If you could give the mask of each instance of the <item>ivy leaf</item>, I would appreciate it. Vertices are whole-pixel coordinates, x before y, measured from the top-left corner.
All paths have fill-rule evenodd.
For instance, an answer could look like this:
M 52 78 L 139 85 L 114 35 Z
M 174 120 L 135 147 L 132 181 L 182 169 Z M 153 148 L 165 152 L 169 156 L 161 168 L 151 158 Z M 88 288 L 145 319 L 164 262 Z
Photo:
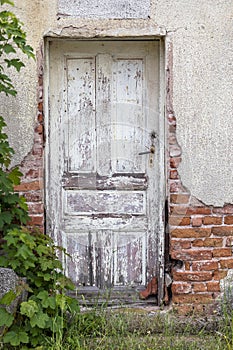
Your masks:
M 9 44 L 5 44 L 3 47 L 3 51 L 7 54 L 12 53 L 16 53 L 16 51 L 13 47 L 13 46 Z
M 49 296 L 48 292 L 44 290 L 44 291 L 39 292 L 37 296 L 42 302 L 42 306 L 45 308 L 51 307 L 49 308 L 54 309 L 56 308 L 56 301 L 55 297 L 53 297 Z
M 41 311 L 40 310 L 37 314 L 33 314 L 35 315 L 30 319 L 30 323 L 32 327 L 34 327 L 36 326 L 43 329 L 46 328 L 46 325 L 49 320 L 49 316 Z
M 0 308 L 0 326 L 5 326 L 10 327 L 12 324 L 14 320 L 14 316 L 8 312 L 3 308 Z
M 17 167 L 13 169 L 12 169 L 10 173 L 8 174 L 8 178 L 11 180 L 14 185 L 19 185 L 20 183 L 20 178 L 22 175 L 22 174 Z
M 0 304 L 9 305 L 15 300 L 16 296 L 15 292 L 12 290 L 11 290 L 5 294 L 0 300 Z
M 37 304 L 34 300 L 30 300 L 26 302 L 22 302 L 20 308 L 20 312 L 22 315 L 26 315 L 27 317 L 31 318 L 37 313 L 39 309 Z
M 12 214 L 8 211 L 5 211 L 1 212 L 1 220 L 5 223 L 10 224 L 12 220 Z
M 40 277 L 42 277 L 44 281 L 49 281 L 53 278 L 51 278 L 51 274 L 47 273 L 41 272 L 38 271 L 37 275 Z
M 13 346 L 19 346 L 21 342 L 22 343 L 27 343 L 29 342 L 29 338 L 26 332 L 20 331 L 22 332 L 17 332 L 17 333 L 13 331 L 9 331 L 11 332 L 7 332 L 3 339 L 4 343 L 9 343 Z
M 26 259 L 25 260 L 31 257 L 35 257 L 34 256 L 30 249 L 24 244 L 25 245 L 23 245 L 19 248 L 17 254 L 16 252 L 16 257 L 20 257 L 20 256 L 24 258 L 22 259 Z
M 13 1 L 9 0 L 0 0 L 0 4 L 3 5 L 4 3 L 9 4 L 13 6 L 14 6 L 14 5 Z
M 25 66 L 23 62 L 20 61 L 20 59 L 12 59 L 10 60 L 6 59 L 4 60 L 7 64 L 7 66 L 8 68 L 12 66 L 16 68 L 17 71 L 19 72 L 21 68 Z

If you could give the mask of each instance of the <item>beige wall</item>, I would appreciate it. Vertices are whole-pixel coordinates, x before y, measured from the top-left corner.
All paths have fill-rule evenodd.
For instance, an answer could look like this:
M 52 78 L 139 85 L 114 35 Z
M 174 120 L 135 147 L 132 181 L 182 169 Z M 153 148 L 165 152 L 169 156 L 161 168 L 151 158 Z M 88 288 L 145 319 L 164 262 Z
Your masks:
M 153 35 L 166 34 L 169 41 L 173 43 L 173 106 L 175 115 L 177 119 L 177 137 L 182 150 L 182 162 L 179 168 L 183 184 L 190 190 L 192 195 L 207 204 L 218 206 L 233 202 L 233 184 L 232 167 L 233 163 L 232 82 L 232 68 L 233 46 L 232 23 L 233 5 L 231 0 L 151 0 L 150 18 L 145 19 L 148 10 L 141 6 L 137 6 L 143 18 L 125 19 L 134 13 L 133 2 L 129 1 L 128 12 L 122 11 L 122 19 L 105 19 L 101 10 L 101 2 L 98 2 L 100 8 L 95 9 L 95 15 L 103 17 L 96 20 L 94 16 L 90 19 L 57 15 L 58 9 L 57 0 L 15 0 L 15 11 L 24 23 L 29 42 L 37 52 L 43 42 L 43 36 L 47 34 L 58 36 L 89 37 L 96 35 L 101 36 L 107 34 L 111 36 L 138 35 Z M 16 151 L 14 162 L 19 164 L 31 149 L 33 141 L 33 133 L 37 110 L 37 62 L 28 61 L 24 70 L 15 78 L 18 95 L 16 99 L 10 97 L 5 104 L 5 98 L 1 95 L 0 113 L 5 117 L 9 114 L 8 122 L 10 133 L 10 140 Z M 117 17 L 121 16 L 121 10 L 117 5 Z M 64 11 L 64 0 L 60 0 L 62 5 L 60 9 Z M 103 9 L 106 4 L 106 0 L 103 0 Z M 111 13 L 114 18 L 114 7 Z M 84 16 L 82 11 L 79 16 Z M 93 1 L 89 2 L 93 7 Z M 89 7 L 87 14 L 91 11 Z

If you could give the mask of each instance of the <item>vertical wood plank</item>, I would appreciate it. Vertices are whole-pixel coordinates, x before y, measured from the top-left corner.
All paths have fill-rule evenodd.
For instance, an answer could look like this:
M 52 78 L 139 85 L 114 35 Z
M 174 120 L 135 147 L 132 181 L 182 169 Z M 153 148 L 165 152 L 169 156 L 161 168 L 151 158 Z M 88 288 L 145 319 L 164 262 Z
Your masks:
M 97 74 L 96 79 L 96 120 L 97 142 L 97 173 L 102 176 L 107 175 L 109 176 L 111 172 L 111 134 L 112 112 L 112 56 L 106 53 L 102 53 L 97 55 L 96 60 L 96 70 Z
M 96 151 L 95 100 L 95 57 L 67 59 L 67 97 L 68 119 L 68 137 L 69 171 L 74 172 L 94 172 L 96 168 L 95 159 L 96 161 Z
M 113 113 L 112 136 L 112 166 L 113 172 L 120 173 L 141 173 L 145 172 L 145 158 L 139 156 L 139 152 L 142 151 L 145 129 L 145 117 L 143 101 L 145 99 L 143 85 L 143 60 L 131 58 L 123 59 L 115 59 L 113 70 Z

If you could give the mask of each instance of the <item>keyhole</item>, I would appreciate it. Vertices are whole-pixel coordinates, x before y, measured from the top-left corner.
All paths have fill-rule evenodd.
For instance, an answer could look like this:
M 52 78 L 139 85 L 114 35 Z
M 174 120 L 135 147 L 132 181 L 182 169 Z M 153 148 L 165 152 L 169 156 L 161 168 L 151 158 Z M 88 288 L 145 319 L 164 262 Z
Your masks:
M 152 140 L 156 138 L 156 134 L 155 131 L 152 131 L 151 134 L 151 138 Z

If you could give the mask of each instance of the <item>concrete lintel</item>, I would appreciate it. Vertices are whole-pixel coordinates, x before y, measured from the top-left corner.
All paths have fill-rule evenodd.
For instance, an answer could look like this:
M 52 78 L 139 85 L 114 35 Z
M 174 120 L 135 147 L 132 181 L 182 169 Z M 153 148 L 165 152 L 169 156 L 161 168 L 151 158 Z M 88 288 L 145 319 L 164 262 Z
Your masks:
M 108 28 L 95 25 L 89 27 L 89 25 L 77 26 L 71 24 L 54 29 L 50 29 L 44 33 L 44 37 L 58 38 L 81 39 L 87 39 L 110 38 L 121 39 L 132 38 L 153 39 L 156 37 L 164 37 L 166 34 L 166 29 L 157 25 L 139 26 L 137 25 L 137 21 L 134 21 L 131 26 L 122 27 L 116 27 Z

